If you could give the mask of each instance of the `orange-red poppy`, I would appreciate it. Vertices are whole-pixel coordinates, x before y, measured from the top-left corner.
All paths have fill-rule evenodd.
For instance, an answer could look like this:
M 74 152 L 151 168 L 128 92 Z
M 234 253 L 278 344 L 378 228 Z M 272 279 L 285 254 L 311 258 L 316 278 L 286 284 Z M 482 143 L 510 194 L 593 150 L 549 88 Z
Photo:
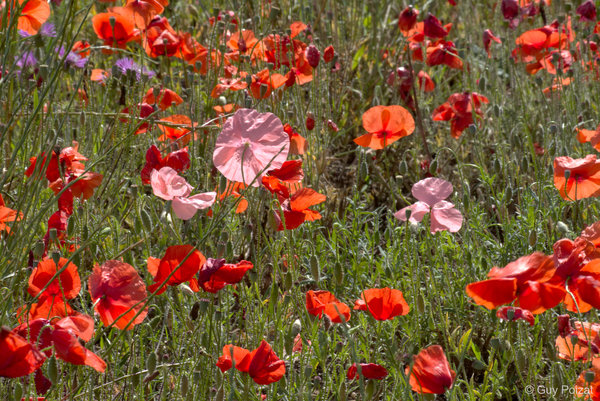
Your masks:
M 361 299 L 356 301 L 354 308 L 356 310 L 366 310 L 377 320 L 390 320 L 397 316 L 402 316 L 408 314 L 410 307 L 406 302 L 401 291 L 387 287 L 379 289 L 377 288 L 363 290 Z
M 275 218 L 278 224 L 277 230 L 280 231 L 285 229 L 288 230 L 294 229 L 301 225 L 304 221 L 312 221 L 321 219 L 321 214 L 314 210 L 308 208 L 310 207 L 326 201 L 326 196 L 317 192 L 310 188 L 305 187 L 295 192 L 288 200 L 287 198 L 281 205 L 281 209 L 283 213 L 283 220 L 281 217 L 280 213 L 275 213 Z
M 235 264 L 226 264 L 224 259 L 213 259 L 209 258 L 199 271 L 199 275 L 198 282 L 200 287 L 207 292 L 215 293 L 222 289 L 227 285 L 236 284 L 242 280 L 246 272 L 254 267 L 250 261 L 243 260 Z
M 164 11 L 164 7 L 168 5 L 168 0 L 128 0 L 125 6 L 123 7 L 126 12 L 131 15 L 131 19 L 134 21 L 136 26 L 141 29 L 145 29 L 150 23 L 155 16 L 160 14 Z
M 217 366 L 224 372 L 230 369 L 235 361 L 235 368 L 240 371 L 248 373 L 255 383 L 262 385 L 267 385 L 279 381 L 285 373 L 285 362 L 279 359 L 267 342 L 263 340 L 257 349 L 251 352 L 245 349 L 231 345 L 226 345 L 223 349 L 223 354 L 217 362 Z
M 360 363 L 360 374 L 366 379 L 370 379 L 381 380 L 387 376 L 388 372 L 386 368 L 378 364 L 370 363 Z M 353 363 L 347 372 L 347 380 L 355 379 L 359 378 L 359 375 L 356 363 Z
M 600 124 L 595 130 L 581 129 L 576 129 L 577 135 L 577 139 L 580 143 L 584 143 L 589 142 L 596 150 L 600 152 Z
M 192 120 L 188 117 L 184 115 L 172 115 L 157 121 L 157 126 L 163 134 L 157 139 L 160 141 L 170 141 L 178 144 L 182 147 L 187 145 L 191 139 Z M 162 121 L 168 124 L 161 124 Z M 171 126 L 171 124 L 175 125 L 177 126 Z
M 79 293 L 81 286 L 80 278 L 77 270 L 77 266 L 66 259 L 61 257 L 57 264 L 51 259 L 46 258 L 39 262 L 29 278 L 29 285 L 28 290 L 29 294 L 35 297 L 39 295 L 39 299 L 55 297 L 67 299 L 75 298 Z M 61 269 L 62 271 L 56 278 L 52 279 Z
M 0 355 L 3 355 L 0 359 L 0 377 L 14 378 L 29 375 L 41 367 L 46 358 L 38 349 L 24 338 L 9 329 L 3 325 L 0 329 Z
M 252 81 L 250 85 L 250 95 L 257 99 L 263 99 L 269 97 L 273 90 L 277 89 L 285 84 L 286 78 L 282 75 L 278 73 L 272 73 L 267 69 L 263 69 L 257 73 L 252 76 Z
M 410 373 L 410 377 L 409 381 L 413 391 L 422 394 L 442 394 L 448 389 L 452 387 L 456 375 L 455 371 L 451 369 L 441 346 L 437 345 L 433 345 L 420 351 L 419 354 L 413 357 L 414 363 L 412 367 L 407 367 L 405 371 L 407 375 Z
M 206 261 L 206 257 L 191 245 L 178 245 L 167 248 L 164 257 L 157 262 L 156 258 L 150 258 L 148 261 L 148 269 L 154 277 L 154 283 L 148 287 L 148 291 L 153 293 L 158 289 L 157 294 L 161 294 L 166 290 L 166 286 L 176 286 L 188 280 L 193 291 L 199 291 L 198 283 L 195 276 Z
M 290 124 L 286 123 L 283 128 L 285 132 L 289 135 L 290 139 L 290 147 L 289 154 L 294 155 L 302 155 L 306 152 L 307 148 L 307 143 L 305 138 L 303 137 L 292 128 Z
M 532 327 L 535 323 L 535 319 L 532 313 L 528 310 L 516 307 L 509 306 L 505 306 L 498 309 L 496 313 L 497 317 L 504 320 L 513 321 L 521 319 L 527 321 Z
M 236 91 L 242 90 L 247 88 L 247 82 L 241 78 L 219 78 L 219 83 L 215 86 L 211 92 L 211 97 L 217 98 L 227 90 Z
M 155 58 L 161 56 L 166 56 L 171 57 L 180 53 L 181 39 L 176 31 L 171 26 L 166 17 L 155 17 L 150 23 L 145 30 L 144 41 L 144 49 L 149 56 Z
M 299 160 L 290 160 L 284 162 L 281 168 L 268 171 L 261 179 L 264 186 L 273 194 L 277 194 L 280 202 L 283 202 L 302 187 L 301 180 L 303 179 L 304 175 L 302 168 L 302 160 L 298 159 Z
M 6 223 L 22 220 L 22 213 L 7 207 L 6 206 L 1 194 L 0 195 L 0 233 L 3 231 L 10 233 L 10 227 Z
M 174 91 L 166 88 L 160 88 L 160 89 L 155 97 L 155 90 L 152 88 L 147 91 L 147 92 L 143 99 L 143 103 L 146 103 L 152 105 L 157 104 L 159 108 L 163 111 L 174 105 L 178 105 L 183 103 L 183 99 Z
M 258 42 L 258 40 L 255 36 L 253 31 L 249 30 L 241 30 L 243 31 L 238 31 L 232 34 L 227 42 L 227 46 L 234 51 L 238 51 L 242 54 L 251 54 L 255 46 Z
M 556 339 L 555 344 L 557 352 L 557 356 L 562 359 L 578 361 L 583 360 L 589 360 L 596 357 L 600 352 L 600 338 L 598 335 L 600 331 L 600 324 L 596 323 L 582 322 L 576 321 L 572 330 L 564 336 L 559 335 Z
M 456 93 L 451 95 L 446 102 L 434 110 L 431 118 L 435 121 L 451 121 L 451 135 L 455 138 L 459 138 L 464 130 L 469 126 L 474 123 L 474 115 L 482 116 L 481 104 L 490 103 L 486 97 L 474 92 L 464 92 L 462 93 Z
M 111 47 L 125 48 L 127 43 L 136 39 L 137 39 L 139 32 L 136 31 L 134 21 L 130 18 L 118 8 L 114 8 L 112 12 L 100 13 L 91 18 L 94 30 L 98 37 L 103 40 L 105 45 Z M 113 27 L 110 20 L 114 21 L 114 27 Z
M 95 305 L 95 310 L 100 316 L 105 326 L 113 325 L 120 329 L 132 329 L 134 325 L 141 323 L 147 315 L 147 310 L 142 310 L 142 303 L 147 297 L 145 284 L 133 266 L 117 260 L 110 260 L 100 265 L 95 266 L 88 280 L 88 286 L 92 301 Z
M 15 0 L 8 0 L 9 2 L 7 12 L 7 20 L 10 20 L 11 11 L 21 7 L 22 8 L 17 20 L 17 29 L 27 32 L 30 35 L 35 35 L 50 16 L 51 11 L 48 2 L 43 0 L 18 0 L 18 6 Z M 7 6 L 4 0 L 0 5 L 0 14 L 3 10 L 3 8 Z
M 554 163 L 554 183 L 562 198 L 566 200 L 571 201 L 600 195 L 600 162 L 595 155 L 588 155 L 584 158 L 580 159 L 575 159 L 565 156 L 555 158 Z
M 478 304 L 490 309 L 494 309 L 500 306 L 511 303 L 516 300 L 517 306 L 529 310 L 534 314 L 538 314 L 559 304 L 563 299 L 566 293 L 564 289 L 548 282 L 554 275 L 556 270 L 552 257 L 536 252 L 530 255 L 524 256 L 510 263 L 503 268 L 494 267 L 488 274 L 489 279 L 469 284 L 466 288 L 467 294 Z
M 415 127 L 414 119 L 406 109 L 400 106 L 374 106 L 362 114 L 363 127 L 368 133 L 353 140 L 357 144 L 364 147 L 369 147 L 373 149 L 382 149 L 387 146 L 403 137 L 410 135 L 414 131 Z
M 350 309 L 346 304 L 341 302 L 331 293 L 323 290 L 317 291 L 309 290 L 306 294 L 306 306 L 308 313 L 321 319 L 324 313 L 333 323 L 342 323 L 342 317 L 344 322 L 346 322 L 351 318 Z
M 76 333 L 67 328 L 61 327 L 60 320 L 52 323 L 44 319 L 37 319 L 20 325 L 13 330 L 16 333 L 25 338 L 29 338 L 32 344 L 39 344 L 40 348 L 44 349 L 47 356 L 52 355 L 52 346 L 56 357 L 74 365 L 86 365 L 101 373 L 105 371 L 106 367 L 106 363 L 97 355 L 82 345 Z

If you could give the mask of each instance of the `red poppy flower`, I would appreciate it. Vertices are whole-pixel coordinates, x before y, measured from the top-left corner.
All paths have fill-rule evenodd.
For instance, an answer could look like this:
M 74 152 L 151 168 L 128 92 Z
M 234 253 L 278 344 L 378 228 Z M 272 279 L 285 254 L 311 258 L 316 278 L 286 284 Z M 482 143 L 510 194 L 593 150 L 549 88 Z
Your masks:
M 366 290 L 362 292 L 362 296 L 360 300 L 355 301 L 354 310 L 368 310 L 376 320 L 390 320 L 397 316 L 402 316 L 407 314 L 410 310 L 409 306 L 406 302 L 401 291 L 387 287 L 379 289 L 375 288 Z
M 219 83 L 215 86 L 211 92 L 211 97 L 217 98 L 223 94 L 227 90 L 238 91 L 247 88 L 247 82 L 241 78 L 219 78 Z
M 334 59 L 335 55 L 335 50 L 333 46 L 331 44 L 324 49 L 323 56 L 323 58 L 326 63 L 330 63 Z
M 163 134 L 157 139 L 160 141 L 165 141 L 169 140 L 173 143 L 177 143 L 182 147 L 187 145 L 191 139 L 191 134 L 192 122 L 190 118 L 184 115 L 172 115 L 157 121 L 157 126 Z M 168 124 L 161 124 L 162 121 Z
M 434 91 L 435 87 L 435 83 L 427 73 L 423 70 L 422 70 L 418 72 L 417 77 L 417 82 L 419 86 L 419 88 L 425 92 L 430 92 Z
M 51 356 L 52 350 L 48 347 L 53 347 L 56 357 L 74 365 L 86 365 L 101 373 L 105 371 L 106 367 L 106 363 L 97 355 L 85 347 L 80 343 L 77 334 L 70 329 L 61 327 L 60 321 L 52 323 L 44 319 L 38 319 L 23 324 L 15 328 L 13 331 L 22 336 L 30 339 L 31 344 L 39 344 L 39 348 L 46 349 L 46 355 Z
M 563 199 L 571 201 L 600 195 L 600 162 L 595 155 L 588 155 L 582 159 L 573 159 L 566 156 L 554 158 L 554 183 L 560 194 Z
M 557 356 L 562 359 L 578 361 L 582 360 L 584 361 L 596 357 L 600 352 L 600 338 L 598 334 L 600 331 L 600 324 L 594 323 L 575 321 L 573 330 L 564 337 L 559 335 L 556 339 L 555 344 L 557 351 Z
M 29 278 L 29 285 L 28 290 L 29 294 L 35 297 L 40 293 L 40 299 L 55 297 L 67 299 L 75 298 L 79 293 L 81 286 L 80 278 L 77 269 L 76 265 L 64 258 L 59 258 L 58 265 L 51 259 L 45 259 L 39 262 L 37 266 L 33 271 Z M 60 269 L 62 271 L 56 278 L 52 279 Z M 45 290 L 44 287 L 50 283 Z
M 491 58 L 491 54 L 490 50 L 491 42 L 493 41 L 499 44 L 503 43 L 502 42 L 498 37 L 496 37 L 492 31 L 488 29 L 486 29 L 483 33 L 483 39 L 484 49 L 485 49 L 487 53 L 489 58 Z
M 3 356 L 0 359 L 0 377 L 5 377 L 14 378 L 29 375 L 41 367 L 46 358 L 38 349 L 24 338 L 9 329 L 3 325 L 0 329 L 0 354 Z
M 498 309 L 496 313 L 497 317 L 504 320 L 514 321 L 520 319 L 527 321 L 532 327 L 535 323 L 535 319 L 532 313 L 528 310 L 520 308 L 508 306 L 506 306 Z
M 534 314 L 538 314 L 559 304 L 563 299 L 566 293 L 564 289 L 559 286 L 548 283 L 556 271 L 552 257 L 536 252 L 532 254 L 522 257 L 502 268 L 493 267 L 488 275 L 489 279 L 467 285 L 466 292 L 476 303 L 490 309 L 494 309 L 500 306 L 517 301 L 517 306 L 530 310 Z
M 451 121 L 451 135 L 455 138 L 459 138 L 464 130 L 474 122 L 473 114 L 482 116 L 481 105 L 489 102 L 486 97 L 474 92 L 466 92 L 462 93 L 457 93 L 453 94 L 449 97 L 447 102 L 435 109 L 432 115 L 434 121 Z
M 75 42 L 71 49 L 72 52 L 77 54 L 80 58 L 84 58 L 88 57 L 91 53 L 91 48 L 90 43 L 85 40 L 80 40 L 76 42 Z
M 577 138 L 580 143 L 584 143 L 589 142 L 596 150 L 600 152 L 600 125 L 594 130 L 580 129 L 576 129 L 577 134 Z
M 406 109 L 400 106 L 375 106 L 364 112 L 362 118 L 363 128 L 369 133 L 354 139 L 354 143 L 364 147 L 369 147 L 373 149 L 382 149 L 401 138 L 410 135 L 414 131 L 415 127 L 414 119 Z
M 597 13 L 594 1 L 588 0 L 584 2 L 576 9 L 576 13 L 580 16 L 580 21 L 596 22 Z
M 256 46 L 259 41 L 255 36 L 253 31 L 249 30 L 242 30 L 234 33 L 230 36 L 227 42 L 227 46 L 232 50 L 237 51 L 242 54 L 253 54 L 254 47 Z
M 378 364 L 370 363 L 360 363 L 361 375 L 366 379 L 370 379 L 381 380 L 387 376 L 388 372 L 386 368 Z M 355 379 L 359 378 L 358 370 L 355 362 L 347 371 L 347 380 Z
M 282 166 L 278 169 L 269 170 L 266 175 L 262 177 L 262 183 L 272 194 L 277 194 L 280 202 L 283 202 L 302 187 L 301 181 L 305 177 L 302 168 L 302 160 L 298 159 L 299 160 L 293 160 L 285 161 Z
M 105 45 L 112 47 L 125 48 L 127 43 L 136 39 L 138 32 L 136 33 L 134 21 L 129 17 L 119 8 L 115 8 L 110 12 L 97 14 L 92 19 L 93 28 L 98 37 L 103 40 Z M 114 21 L 114 29 L 111 23 L 111 20 Z
M 437 345 L 433 345 L 420 351 L 418 355 L 414 356 L 414 362 L 412 369 L 407 367 L 405 373 L 410 375 L 409 381 L 413 391 L 422 394 L 442 394 L 448 389 L 452 387 L 456 374 L 450 367 L 443 350 L 441 346 Z
M 7 21 L 11 20 L 10 19 L 11 10 L 15 10 L 23 6 L 17 20 L 17 29 L 27 32 L 30 35 L 35 35 L 50 16 L 51 11 L 48 2 L 41 0 L 19 0 L 17 5 L 15 0 L 9 0 L 7 11 Z M 2 12 L 7 3 L 3 1 L 0 5 L 0 12 Z
M 147 91 L 147 92 L 143 99 L 143 103 L 146 103 L 152 105 L 157 104 L 159 108 L 163 111 L 174 105 L 178 105 L 183 103 L 183 99 L 175 92 L 169 89 L 165 88 L 161 88 L 155 97 L 155 90 L 152 88 Z
M 310 207 L 326 201 L 326 196 L 317 192 L 310 188 L 305 187 L 297 191 L 288 199 L 281 204 L 281 208 L 283 212 L 283 220 L 279 213 L 275 213 L 275 219 L 278 224 L 277 230 L 280 231 L 285 229 L 288 230 L 294 229 L 301 225 L 304 221 L 312 221 L 320 219 L 322 217 L 320 213 L 314 210 L 308 209 Z
M 135 21 L 136 26 L 141 29 L 145 29 L 150 23 L 155 16 L 160 14 L 164 11 L 164 7 L 168 4 L 168 0 L 128 0 L 125 6 L 123 7 L 127 13 L 131 16 L 132 21 Z
M 231 345 L 226 345 L 223 349 L 223 354 L 218 360 L 217 365 L 223 373 L 231 368 L 233 363 L 231 357 L 235 362 L 235 368 L 242 372 L 247 372 L 255 382 L 260 385 L 267 385 L 279 381 L 285 373 L 285 362 L 279 359 L 267 342 L 263 340 L 257 349 L 250 352 L 245 349 Z
M 306 294 L 306 306 L 308 313 L 321 319 L 324 313 L 333 323 L 342 323 L 342 316 L 345 323 L 350 319 L 350 309 L 346 304 L 339 301 L 332 293 L 323 290 L 317 291 L 309 290 Z
M 252 81 L 250 85 L 250 95 L 257 99 L 263 99 L 269 97 L 273 90 L 277 89 L 285 84 L 286 79 L 283 75 L 276 73 L 272 73 L 267 69 L 263 69 L 257 73 L 252 76 Z
M 156 16 L 148 25 L 145 31 L 144 40 L 144 48 L 148 56 L 155 58 L 161 56 L 171 57 L 178 54 L 181 44 L 181 39 L 175 30 L 170 25 L 167 18 Z
M 139 311 L 143 308 L 142 302 L 147 298 L 146 286 L 134 267 L 121 261 L 110 260 L 100 265 L 96 265 L 88 281 L 89 291 L 96 310 L 105 326 L 114 325 L 120 329 L 132 329 L 134 325 L 141 323 L 147 315 L 147 310 Z
M 291 126 L 291 125 L 286 123 L 283 128 L 285 132 L 289 135 L 290 143 L 290 147 L 289 154 L 294 155 L 302 155 L 306 152 L 307 148 L 307 144 L 305 138 L 296 132 Z
M 195 276 L 206 261 L 205 257 L 196 249 L 190 245 L 178 245 L 167 248 L 165 254 L 158 264 L 153 284 L 148 287 L 148 291 L 154 293 L 162 284 L 167 283 L 158 290 L 157 294 L 161 294 L 166 290 L 166 286 L 176 286 L 189 280 L 190 286 L 194 291 L 199 291 L 197 280 Z M 151 262 L 149 259 L 148 263 L 150 271 Z
M 463 63 L 461 59 L 458 55 L 458 53 L 453 42 L 441 39 L 436 42 L 428 46 L 426 52 L 427 56 L 426 61 L 427 66 L 446 65 L 451 68 L 458 69 L 463 69 Z
M 435 39 L 440 39 L 446 37 L 449 33 L 444 27 L 438 19 L 433 14 L 429 13 L 427 17 L 423 21 L 423 31 L 426 36 Z
M 186 170 L 190 167 L 190 159 L 187 147 L 170 153 L 164 158 L 162 156 L 158 148 L 154 144 L 146 151 L 146 163 L 141 172 L 141 179 L 144 184 L 150 184 L 150 175 L 153 169 L 159 170 L 163 167 L 169 167 L 180 173 Z
M 74 311 L 67 301 L 60 297 L 43 297 L 36 303 L 18 308 L 16 313 L 18 322 L 21 323 L 37 319 L 44 319 L 49 320 L 56 317 L 66 317 L 73 314 Z
M 10 233 L 10 227 L 6 223 L 17 221 L 21 220 L 23 216 L 21 212 L 18 212 L 5 206 L 4 200 L 0 194 L 0 233 L 3 231 Z
M 224 259 L 216 259 L 208 258 L 206 263 L 202 267 L 199 272 L 198 284 L 207 292 L 215 293 L 222 289 L 227 285 L 236 284 L 242 280 L 246 272 L 254 267 L 251 262 L 244 260 L 241 261 L 236 264 L 226 264 Z
M 407 34 L 416 24 L 419 11 L 412 7 L 413 6 L 408 6 L 401 12 L 399 16 L 398 25 L 400 30 L 403 34 Z

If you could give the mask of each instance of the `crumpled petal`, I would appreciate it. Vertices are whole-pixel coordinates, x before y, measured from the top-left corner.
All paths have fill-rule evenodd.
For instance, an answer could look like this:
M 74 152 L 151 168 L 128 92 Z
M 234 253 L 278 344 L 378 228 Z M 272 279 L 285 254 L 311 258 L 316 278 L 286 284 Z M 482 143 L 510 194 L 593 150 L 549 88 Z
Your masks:
M 424 215 L 430 212 L 430 206 L 424 202 L 419 201 L 404 208 L 394 214 L 394 217 L 401 221 L 406 221 L 406 211 L 411 209 L 411 214 L 409 220 L 411 223 L 416 224 L 422 221 Z
M 454 208 L 454 204 L 447 201 L 442 201 L 435 204 L 431 210 L 431 233 L 433 233 L 446 230 L 452 232 L 456 232 L 462 227 L 463 217 L 460 211 Z
M 174 197 L 172 203 L 173 210 L 178 217 L 184 220 L 189 220 L 195 215 L 197 211 L 208 208 L 214 204 L 216 197 L 216 192 L 207 192 L 184 198 L 186 197 Z
M 424 202 L 430 206 L 432 206 L 450 196 L 453 190 L 452 184 L 445 180 L 433 177 L 429 177 L 414 184 L 412 188 L 412 193 L 414 197 L 420 201 Z

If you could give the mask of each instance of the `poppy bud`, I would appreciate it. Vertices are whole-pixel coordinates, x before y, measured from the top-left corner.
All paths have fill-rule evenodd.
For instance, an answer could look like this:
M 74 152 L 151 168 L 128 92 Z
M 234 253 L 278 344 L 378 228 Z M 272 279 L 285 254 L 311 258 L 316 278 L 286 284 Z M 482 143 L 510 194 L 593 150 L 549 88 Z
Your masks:
M 517 0 L 502 0 L 501 6 L 501 10 L 505 20 L 512 20 L 519 16 L 520 9 Z
M 591 383 L 593 382 L 595 377 L 595 373 L 592 371 L 586 371 L 584 375 L 584 376 L 586 383 Z
M 23 394 L 23 389 L 22 384 L 17 382 L 14 386 L 13 397 L 14 400 L 21 400 L 21 398 Z
M 309 112 L 310 113 L 307 113 L 305 124 L 306 128 L 308 131 L 312 131 L 313 130 L 315 126 L 315 122 L 313 113 Z
M 576 12 L 580 17 L 580 21 L 587 21 L 594 22 L 596 19 L 596 8 L 593 0 L 588 0 L 583 3 L 577 8 Z
M 297 319 L 293 322 L 292 327 L 292 336 L 295 337 L 299 334 L 302 328 L 301 321 L 298 319 Z
M 403 32 L 407 32 L 411 30 L 415 25 L 417 21 L 417 17 L 419 13 L 417 10 L 410 6 L 408 6 L 401 12 L 399 18 L 398 23 L 399 29 Z
M 319 275 L 320 277 L 319 270 L 319 262 L 316 256 L 317 255 L 313 255 L 310 260 L 311 274 L 314 280 L 317 282 L 319 281 Z
M 335 54 L 335 52 L 334 48 L 331 44 L 330 46 L 326 47 L 324 51 L 323 58 L 326 63 L 327 63 L 331 62 L 334 58 Z
M 312 68 L 316 68 L 318 66 L 320 59 L 320 53 L 318 49 L 312 44 L 307 47 L 307 48 L 305 52 L 306 59 L 308 63 Z
M 432 38 L 443 38 L 448 35 L 448 31 L 444 28 L 439 20 L 432 14 L 430 12 L 423 22 L 424 22 L 424 27 L 423 31 L 426 36 Z
M 331 119 L 327 120 L 327 124 L 329 129 L 334 132 L 338 132 L 339 130 L 339 129 L 335 123 Z

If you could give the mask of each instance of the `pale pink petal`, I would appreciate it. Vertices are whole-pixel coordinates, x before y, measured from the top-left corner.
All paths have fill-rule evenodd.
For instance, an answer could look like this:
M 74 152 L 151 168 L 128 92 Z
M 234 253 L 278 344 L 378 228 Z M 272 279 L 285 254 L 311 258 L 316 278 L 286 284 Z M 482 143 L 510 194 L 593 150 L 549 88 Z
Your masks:
M 413 204 L 402 209 L 394 214 L 397 219 L 401 221 L 406 221 L 406 211 L 411 209 L 411 214 L 409 220 L 411 223 L 416 224 L 422 220 L 425 214 L 430 213 L 430 206 L 423 202 L 420 201 Z
M 172 203 L 173 210 L 177 216 L 183 220 L 189 220 L 195 215 L 198 210 L 206 209 L 214 204 L 217 194 L 214 192 L 207 192 L 188 197 L 174 197 Z
M 190 194 L 192 188 L 183 177 L 180 177 L 176 171 L 169 167 L 164 167 L 159 170 L 153 170 L 150 177 L 151 186 L 155 195 L 165 200 L 172 200 L 175 196 L 180 196 L 184 197 Z
M 214 165 L 225 177 L 232 181 L 243 182 L 248 185 L 259 186 L 260 176 L 268 170 L 280 168 L 287 157 L 289 151 L 290 143 L 288 134 L 283 131 L 283 125 L 277 116 L 271 113 L 261 113 L 251 109 L 238 109 L 234 115 L 226 120 L 222 131 L 218 136 L 213 156 Z
M 447 201 L 439 201 L 431 210 L 431 233 L 447 230 L 451 232 L 456 232 L 461 228 L 463 221 L 463 216 L 459 210 L 455 209 L 454 204 Z
M 415 183 L 412 188 L 412 193 L 415 198 L 432 206 L 451 195 L 453 188 L 451 183 L 445 180 L 438 178 L 430 177 Z

